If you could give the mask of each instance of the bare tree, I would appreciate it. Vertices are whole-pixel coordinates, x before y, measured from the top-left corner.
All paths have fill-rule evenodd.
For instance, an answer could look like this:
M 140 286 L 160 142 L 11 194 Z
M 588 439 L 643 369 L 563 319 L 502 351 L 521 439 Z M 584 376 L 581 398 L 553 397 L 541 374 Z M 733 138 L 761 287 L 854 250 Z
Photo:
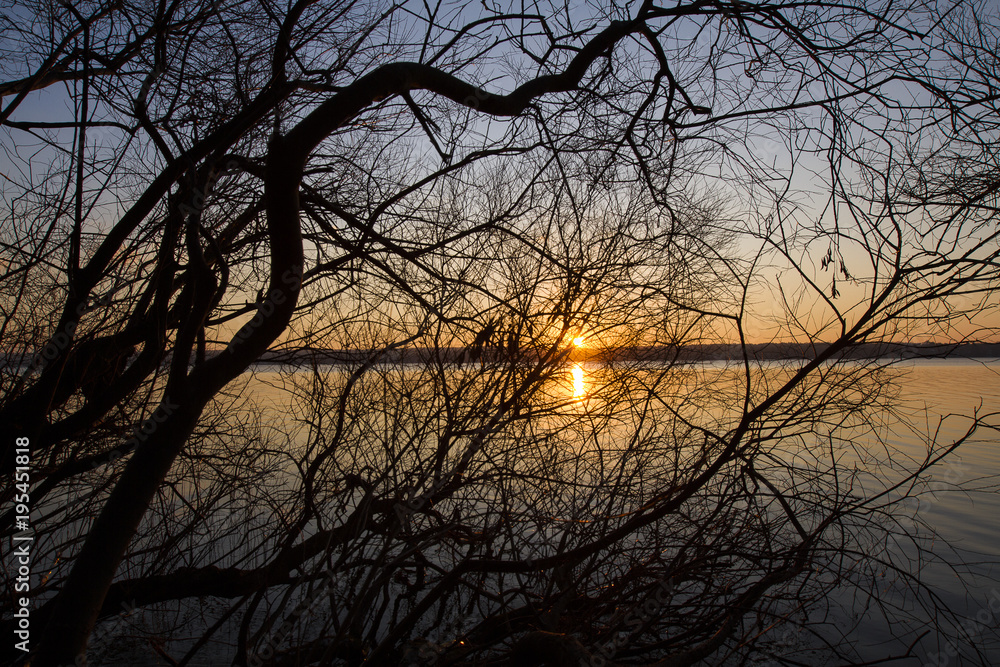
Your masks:
M 123 610 L 145 609 L 162 624 L 159 652 L 184 665 L 204 652 L 238 664 L 406 663 L 681 664 L 750 660 L 789 622 L 804 627 L 850 574 L 909 534 L 900 517 L 925 471 L 996 418 L 977 414 L 964 438 L 936 445 L 911 465 L 889 452 L 877 425 L 893 407 L 891 362 L 868 359 L 910 335 L 989 338 L 998 275 L 995 211 L 994 69 L 987 19 L 924 4 L 695 2 L 606 8 L 334 2 L 21 3 L 5 11 L 1 124 L 7 134 L 3 243 L 0 425 L 31 443 L 36 562 L 49 573 L 33 587 L 32 665 L 72 664 Z M 904 560 L 888 557 L 942 635 L 959 619 L 933 600 Z M 880 486 L 844 463 L 846 456 L 887 472 Z M 800 357 L 783 365 L 761 357 L 761 341 Z M 11 484 L 5 486 L 4 531 L 17 532 Z M 62 120 L 38 120 L 45 99 L 68 105 Z M 8 439 L 0 471 L 14 481 L 13 443 Z M 715 365 L 690 363 L 714 352 L 730 359 Z M 850 644 L 830 649 L 854 661 Z

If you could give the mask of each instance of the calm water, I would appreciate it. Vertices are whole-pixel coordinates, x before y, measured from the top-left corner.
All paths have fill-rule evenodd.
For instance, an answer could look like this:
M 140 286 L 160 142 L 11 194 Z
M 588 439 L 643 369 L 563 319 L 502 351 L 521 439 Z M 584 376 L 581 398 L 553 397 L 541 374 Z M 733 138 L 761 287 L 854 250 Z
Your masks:
M 928 480 L 928 490 L 914 506 L 914 534 L 935 557 L 921 570 L 920 581 L 934 590 L 948 606 L 965 614 L 949 646 L 924 646 L 913 651 L 920 659 L 910 659 L 897 664 L 930 665 L 983 664 L 1000 665 L 1000 646 L 997 639 L 1000 622 L 1000 461 L 1000 416 L 1000 361 L 924 360 L 910 364 L 900 398 L 906 402 L 915 427 L 908 437 L 892 436 L 889 442 L 916 459 L 925 455 L 927 438 L 935 433 L 940 441 L 949 442 L 962 437 L 973 422 L 967 417 L 975 412 L 994 427 L 983 428 L 957 450 L 954 456 L 934 466 Z M 906 632 L 906 625 L 890 629 L 873 614 L 856 609 L 854 615 L 862 620 L 862 639 L 875 647 L 896 637 L 916 638 L 916 632 Z M 886 576 L 885 591 L 904 584 Z M 914 553 L 905 541 L 897 547 L 899 553 Z M 957 491 L 957 484 L 975 491 Z
M 898 415 L 884 415 L 884 429 L 878 436 L 896 459 L 917 462 L 924 459 L 929 441 L 946 442 L 962 437 L 972 423 L 969 416 L 976 412 L 994 426 L 981 428 L 953 457 L 934 466 L 918 502 L 912 503 L 913 520 L 905 524 L 907 535 L 884 545 L 886 558 L 902 559 L 915 554 L 914 539 L 931 556 L 920 569 L 919 583 L 928 587 L 921 595 L 936 594 L 950 607 L 965 615 L 964 630 L 957 630 L 950 645 L 916 644 L 911 657 L 891 664 L 918 665 L 1000 664 L 1000 647 L 997 640 L 1000 623 L 1000 494 L 996 483 L 1000 476 L 1000 384 L 1000 360 L 924 360 L 903 364 L 906 374 L 900 384 Z M 887 568 L 884 577 L 875 576 L 881 599 L 901 606 L 891 615 L 904 620 L 890 627 L 880 613 L 868 608 L 870 601 L 847 590 L 837 602 L 847 611 L 843 618 L 835 618 L 834 627 L 841 627 L 862 644 L 857 648 L 864 659 L 885 655 L 887 647 L 895 654 L 903 654 L 905 645 L 918 637 L 925 614 L 913 604 L 912 585 Z M 276 427 L 287 427 L 289 413 L 288 395 L 277 388 L 278 374 L 261 367 L 243 390 L 267 398 Z M 569 403 L 586 401 L 593 385 L 599 382 L 600 368 L 589 364 L 569 364 L 561 388 Z M 884 469 L 865 481 L 866 490 L 880 490 L 893 481 L 894 469 Z M 811 656 L 813 664 L 824 664 L 821 654 Z M 789 650 L 801 648 L 801 640 L 789 642 Z M 858 438 L 874 438 L 869 432 Z M 962 627 L 962 617 L 954 621 Z

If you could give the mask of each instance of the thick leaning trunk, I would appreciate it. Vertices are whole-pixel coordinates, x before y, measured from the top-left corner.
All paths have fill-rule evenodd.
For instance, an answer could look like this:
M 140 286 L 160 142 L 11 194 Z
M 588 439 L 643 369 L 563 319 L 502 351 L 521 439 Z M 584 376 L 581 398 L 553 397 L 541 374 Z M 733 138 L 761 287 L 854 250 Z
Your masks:
M 185 363 L 175 368 L 159 410 L 167 416 L 136 449 L 91 529 L 67 579 L 54 602 L 53 611 L 37 645 L 39 651 L 30 663 L 35 667 L 54 667 L 75 664 L 78 656 L 85 656 L 88 640 L 114 576 L 149 505 L 194 429 L 203 410 L 218 390 L 249 367 L 285 329 L 295 308 L 301 283 L 303 248 L 298 218 L 298 190 L 305 158 L 291 160 L 279 139 L 271 144 L 265 181 L 268 234 L 271 260 L 269 294 L 279 293 L 284 297 L 272 302 L 273 310 L 247 334 L 234 339 L 226 351 L 200 364 L 187 375 Z M 184 398 L 172 403 L 171 392 Z
M 286 328 L 296 305 L 304 264 L 298 191 L 307 158 L 319 143 L 375 101 L 411 90 L 427 90 L 489 116 L 518 116 L 534 99 L 545 94 L 575 90 L 588 67 L 621 38 L 640 30 L 643 22 L 637 20 L 612 23 L 579 51 L 562 73 L 534 78 L 505 95 L 495 95 L 426 64 L 407 62 L 384 65 L 356 80 L 308 114 L 284 138 L 276 137 L 269 147 L 264 183 L 271 265 L 268 294 L 286 297 L 269 301 L 275 309 L 246 338 L 237 334 L 226 351 L 198 366 L 182 383 L 187 401 L 154 435 L 137 449 L 90 532 L 53 609 L 53 614 L 41 637 L 39 654 L 32 662 L 33 667 L 54 667 L 75 663 L 76 657 L 85 653 L 88 638 L 117 569 L 145 511 L 196 424 L 203 408 L 220 388 L 248 368 Z
M 84 655 L 90 634 L 120 562 L 152 499 L 197 422 L 205 404 L 190 402 L 175 407 L 167 396 L 159 409 L 172 409 L 172 413 L 135 452 L 92 527 L 82 548 L 75 560 L 72 572 L 57 597 L 52 615 L 42 634 L 38 654 L 31 663 L 39 667 L 77 664 L 77 656 Z

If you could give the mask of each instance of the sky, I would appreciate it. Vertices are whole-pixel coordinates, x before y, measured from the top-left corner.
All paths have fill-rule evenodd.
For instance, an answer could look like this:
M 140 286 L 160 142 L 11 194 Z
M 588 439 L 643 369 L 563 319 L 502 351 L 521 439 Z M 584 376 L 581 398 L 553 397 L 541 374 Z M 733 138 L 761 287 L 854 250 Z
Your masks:
M 765 257 L 749 293 L 749 303 L 757 314 L 747 318 L 747 332 L 752 342 L 803 337 L 789 323 L 797 320 L 810 332 L 832 332 L 836 318 L 830 302 L 821 296 L 832 291 L 837 265 L 832 270 L 819 268 L 830 244 L 819 238 L 794 257 L 803 268 L 803 275 L 816 281 L 815 287 L 800 293 L 803 281 L 787 266 L 773 265 L 773 256 Z M 816 222 L 819 227 L 830 227 L 833 211 L 822 212 L 826 203 L 823 180 L 826 166 L 821 156 L 802 152 L 795 155 L 797 171 L 788 184 L 798 193 L 794 215 L 788 206 L 786 214 L 798 220 L 790 226 L 803 228 Z M 0 159 L 0 173 L 4 174 L 5 207 L 9 207 L 10 197 L 16 191 L 8 181 L 19 177 L 18 165 L 10 159 L 12 151 L 30 162 L 33 179 L 45 172 L 52 162 L 51 152 L 39 148 L 38 140 L 19 130 L 7 128 Z M 795 134 L 780 134 L 777 126 L 769 136 L 765 126 L 757 126 L 758 137 L 752 144 L 727 146 L 731 158 L 755 159 L 759 164 L 772 164 L 777 171 L 786 172 L 791 168 L 790 146 L 795 140 Z M 867 282 L 873 279 L 859 244 L 844 243 L 837 247 L 836 263 L 843 259 L 853 278 L 838 282 L 839 296 L 830 300 L 848 313 L 858 311 L 850 305 L 864 302 Z M 74 114 L 70 93 L 61 85 L 30 94 L 11 119 L 57 122 L 71 120 Z M 750 191 L 739 186 L 736 179 L 738 172 L 729 170 L 735 162 L 722 161 L 709 167 L 723 187 L 728 183 L 733 216 L 744 216 L 754 213 Z M 1000 321 L 995 314 L 983 313 L 983 322 L 967 318 L 958 320 L 952 333 L 958 336 L 979 336 L 982 325 L 997 326 Z M 112 146 L 121 135 L 116 131 L 95 129 L 88 132 L 90 146 Z M 915 320 L 908 335 L 918 339 L 935 338 L 946 333 Z M 506 127 L 503 123 L 484 121 L 479 126 L 485 140 Z M 748 254 L 757 252 L 760 241 L 744 238 L 740 243 L 741 251 Z M 493 79 L 492 85 L 504 90 L 512 85 L 509 78 Z M 583 11 L 571 15 L 571 21 L 580 26 Z M 101 212 L 109 222 L 115 215 L 113 208 Z M 58 131 L 63 139 L 71 132 Z M 814 116 L 817 125 L 824 119 Z M 765 207 L 759 214 L 769 213 Z M 780 207 L 769 212 L 779 213 Z M 96 222 L 98 229 L 105 223 Z M 741 85 L 750 85 L 741 79 Z

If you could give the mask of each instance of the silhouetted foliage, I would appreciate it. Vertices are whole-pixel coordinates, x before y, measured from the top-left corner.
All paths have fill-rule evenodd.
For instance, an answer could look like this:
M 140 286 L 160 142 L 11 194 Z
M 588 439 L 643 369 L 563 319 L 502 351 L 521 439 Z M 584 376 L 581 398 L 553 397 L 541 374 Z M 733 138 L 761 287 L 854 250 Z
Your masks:
M 973 4 L 706 1 L 618 6 L 379 3 L 119 0 L 107 3 L 21 2 L 3 9 L 4 224 L 1 230 L 0 334 L 7 363 L 0 373 L 4 549 L 15 531 L 13 437 L 30 438 L 34 544 L 32 666 L 75 664 L 90 649 L 110 660 L 128 637 L 175 664 L 657 664 L 801 664 L 817 646 L 847 662 L 861 660 L 853 644 L 830 639 L 835 593 L 846 589 L 908 628 L 898 634 L 918 656 L 939 649 L 963 619 L 921 582 L 909 515 L 927 469 L 997 419 L 976 414 L 962 439 L 933 443 L 918 461 L 897 454 L 884 424 L 895 413 L 893 360 L 857 358 L 881 345 L 918 339 L 993 341 L 998 279 L 995 27 Z M 795 345 L 795 360 L 759 359 L 753 344 Z M 691 350 L 727 350 L 715 363 L 693 363 Z M 890 594 L 873 582 L 888 569 L 903 583 Z

